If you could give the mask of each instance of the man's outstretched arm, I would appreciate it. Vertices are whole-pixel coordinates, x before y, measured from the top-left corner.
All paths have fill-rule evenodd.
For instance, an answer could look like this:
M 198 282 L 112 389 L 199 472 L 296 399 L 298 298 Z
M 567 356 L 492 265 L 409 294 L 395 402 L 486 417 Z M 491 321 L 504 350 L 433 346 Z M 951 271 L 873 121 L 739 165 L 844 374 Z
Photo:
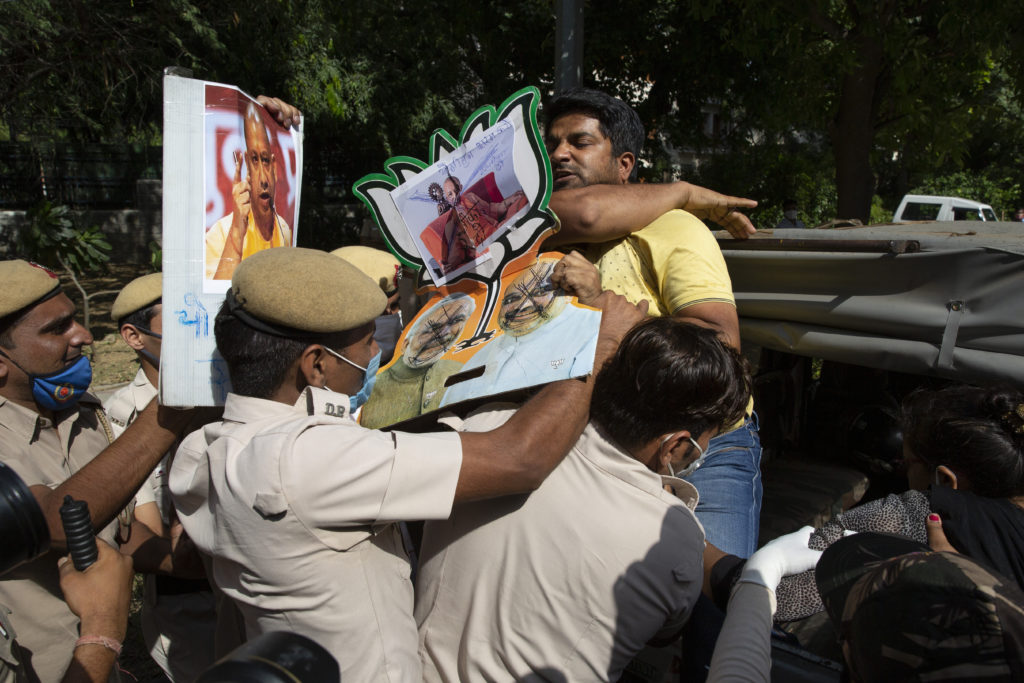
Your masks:
M 709 219 L 725 228 L 734 238 L 745 239 L 754 233 L 755 229 L 748 217 L 738 210 L 757 207 L 757 202 L 749 199 L 727 196 L 702 187 L 681 181 L 669 183 L 651 183 L 620 185 L 593 185 L 581 188 L 563 190 L 552 194 L 549 206 L 559 218 L 562 229 L 544 242 L 548 248 L 564 244 L 609 241 L 641 229 L 668 211 L 675 209 L 684 209 L 703 219 Z
M 66 541 L 59 512 L 65 495 L 87 502 L 94 528 L 99 529 L 107 525 L 129 501 L 177 438 L 191 425 L 197 411 L 179 411 L 160 406 L 153 400 L 138 416 L 125 432 L 81 469 L 53 490 L 43 485 L 32 486 L 31 490 L 43 510 L 49 529 L 53 547 L 63 551 Z
M 588 378 L 557 381 L 547 386 L 521 408 L 502 426 L 489 432 L 461 432 L 463 459 L 455 494 L 455 503 L 526 492 L 536 489 L 572 448 L 588 422 L 590 401 L 595 375 L 616 350 L 624 334 L 646 315 L 646 301 L 639 308 L 627 302 L 624 297 L 605 291 L 592 303 L 603 311 L 594 364 L 594 374 Z

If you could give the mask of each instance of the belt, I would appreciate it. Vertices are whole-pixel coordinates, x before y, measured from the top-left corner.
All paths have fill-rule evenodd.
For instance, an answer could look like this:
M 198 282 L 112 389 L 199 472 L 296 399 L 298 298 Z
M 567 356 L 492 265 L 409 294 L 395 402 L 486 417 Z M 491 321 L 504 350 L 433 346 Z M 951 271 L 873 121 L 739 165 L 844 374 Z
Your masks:
M 178 595 L 205 591 L 210 593 L 211 587 L 207 579 L 186 579 L 163 575 L 156 575 L 156 591 L 158 595 Z

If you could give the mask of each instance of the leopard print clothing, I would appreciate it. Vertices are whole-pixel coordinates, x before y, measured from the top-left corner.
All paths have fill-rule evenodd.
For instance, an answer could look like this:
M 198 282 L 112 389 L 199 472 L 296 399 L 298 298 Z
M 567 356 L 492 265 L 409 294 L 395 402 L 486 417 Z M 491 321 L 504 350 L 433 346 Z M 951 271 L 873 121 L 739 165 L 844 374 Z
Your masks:
M 926 518 L 930 511 L 930 499 L 927 491 L 911 490 L 899 495 L 892 495 L 852 508 L 813 532 L 808 545 L 812 549 L 823 550 L 842 537 L 845 530 L 879 532 L 899 535 L 927 544 Z M 815 581 L 814 569 L 798 574 L 783 578 L 776 592 L 778 608 L 774 619 L 778 622 L 786 622 L 804 618 L 824 609 Z

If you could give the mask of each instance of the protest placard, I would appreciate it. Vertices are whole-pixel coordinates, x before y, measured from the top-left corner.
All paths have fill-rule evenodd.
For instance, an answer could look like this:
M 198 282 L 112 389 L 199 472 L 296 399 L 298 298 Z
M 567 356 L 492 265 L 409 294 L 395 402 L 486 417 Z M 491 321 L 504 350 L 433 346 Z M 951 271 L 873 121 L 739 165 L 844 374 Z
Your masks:
M 163 341 L 160 378 L 160 401 L 170 406 L 205 406 L 222 404 L 230 387 L 226 366 L 215 350 L 214 320 L 228 288 L 233 270 L 246 256 L 266 248 L 294 246 L 297 234 L 302 162 L 302 134 L 300 129 L 284 130 L 255 99 L 232 86 L 169 75 L 164 76 L 163 273 Z
M 354 192 L 368 205 L 390 249 L 408 265 L 419 268 L 418 291 L 433 296 L 405 329 L 392 362 L 383 368 L 360 418 L 362 425 L 375 428 L 388 426 L 449 405 L 591 373 L 601 312 L 581 304 L 551 284 L 551 273 L 561 254 L 539 254 L 542 241 L 557 225 L 547 205 L 551 192 L 551 165 L 540 139 L 536 118 L 539 91 L 526 87 L 497 107 L 482 107 L 467 120 L 457 140 L 442 130 L 431 136 L 429 163 L 403 156 L 386 161 L 387 174 L 370 174 L 356 183 Z

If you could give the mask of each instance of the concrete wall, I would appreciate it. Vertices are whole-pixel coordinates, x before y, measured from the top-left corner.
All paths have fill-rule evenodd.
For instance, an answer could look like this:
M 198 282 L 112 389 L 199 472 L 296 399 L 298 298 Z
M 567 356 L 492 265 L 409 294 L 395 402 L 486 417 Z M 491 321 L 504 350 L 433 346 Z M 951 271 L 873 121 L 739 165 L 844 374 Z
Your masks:
M 136 208 L 123 210 L 89 210 L 72 212 L 83 226 L 99 225 L 111 245 L 111 261 L 116 263 L 149 262 L 151 253 L 150 242 L 160 245 L 162 238 L 161 182 L 157 180 L 141 180 L 137 182 Z M 0 253 L 9 254 L 17 232 L 26 222 L 26 211 L 0 211 Z

